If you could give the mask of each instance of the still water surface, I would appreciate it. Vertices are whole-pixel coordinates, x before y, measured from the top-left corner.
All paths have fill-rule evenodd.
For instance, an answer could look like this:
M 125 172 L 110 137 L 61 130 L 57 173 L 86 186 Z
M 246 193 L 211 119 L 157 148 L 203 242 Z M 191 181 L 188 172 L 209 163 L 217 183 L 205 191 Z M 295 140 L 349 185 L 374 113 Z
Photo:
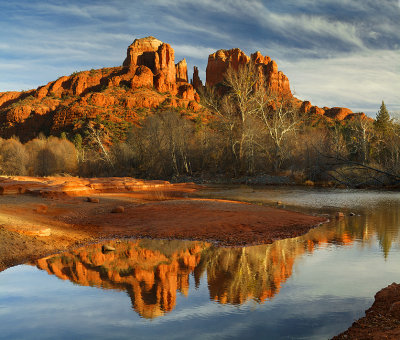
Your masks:
M 0 273 L 0 339 L 11 339 L 114 339 L 118 338 L 175 339 L 255 338 L 270 339 L 326 339 L 344 330 L 370 306 L 377 291 L 393 282 L 400 282 L 400 194 L 392 192 L 386 192 L 291 188 L 250 188 L 246 187 L 218 188 L 206 191 L 203 195 L 270 203 L 278 200 L 287 206 L 307 212 L 332 213 L 339 210 L 356 215 L 318 227 L 302 237 L 278 241 L 272 244 L 240 248 L 219 248 L 204 242 L 141 240 L 115 240 L 106 243 L 116 248 L 115 252 L 103 252 L 100 244 L 45 258 L 26 265 L 14 267 Z

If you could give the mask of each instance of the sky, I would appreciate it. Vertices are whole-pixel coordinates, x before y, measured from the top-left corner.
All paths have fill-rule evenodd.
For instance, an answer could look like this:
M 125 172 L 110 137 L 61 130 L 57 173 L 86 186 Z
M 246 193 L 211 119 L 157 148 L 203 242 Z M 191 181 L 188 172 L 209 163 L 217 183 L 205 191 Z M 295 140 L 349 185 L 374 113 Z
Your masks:
M 383 99 L 390 113 L 400 114 L 400 0 L 197 0 L 193 1 L 187 0 L 66 0 L 41 1 L 33 0 L 0 0 L 0 91 L 23 90 L 34 88 L 76 71 L 121 65 L 126 55 L 126 48 L 137 38 L 153 36 L 171 45 L 175 51 L 175 63 L 186 57 L 190 79 L 194 65 L 199 66 L 200 76 L 204 82 L 208 55 L 219 49 L 241 48 L 248 55 L 258 50 L 277 62 L 279 69 L 289 77 L 292 92 L 301 100 L 310 100 L 313 105 L 347 107 L 356 112 L 364 112 L 374 118 Z

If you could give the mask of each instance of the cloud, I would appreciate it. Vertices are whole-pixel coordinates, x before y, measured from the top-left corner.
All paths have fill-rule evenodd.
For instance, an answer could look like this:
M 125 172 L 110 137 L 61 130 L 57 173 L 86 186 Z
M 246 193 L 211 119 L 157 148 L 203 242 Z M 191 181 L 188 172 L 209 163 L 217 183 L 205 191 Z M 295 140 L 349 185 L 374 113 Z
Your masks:
M 123 9 L 122 9 L 114 4 L 103 4 L 99 5 L 95 4 L 75 3 L 77 4 L 69 3 L 64 3 L 60 4 L 56 2 L 52 3 L 47 3 L 35 2 L 32 4 L 27 4 L 27 8 L 29 8 L 41 14 L 54 15 L 70 16 L 81 17 L 88 19 L 94 19 L 98 17 L 123 16 L 125 15 Z
M 175 51 L 175 53 L 184 57 L 190 57 L 196 59 L 207 59 L 209 55 L 210 54 L 214 53 L 217 49 L 218 48 L 205 47 L 201 46 L 185 45 L 175 45 L 171 47 L 173 47 Z
M 258 50 L 276 60 L 280 68 L 288 75 L 292 85 L 300 96 L 309 99 L 318 105 L 344 105 L 356 110 L 376 111 L 373 103 L 379 97 L 395 104 L 400 102 L 394 93 L 398 89 L 396 73 L 396 61 L 400 47 L 400 11 L 397 0 L 372 1 L 334 0 L 319 1 L 313 0 L 262 1 L 258 0 L 197 0 L 156 0 L 141 3 L 118 0 L 106 2 L 84 0 L 56 1 L 28 0 L 15 2 L 1 2 L 0 7 L 0 30 L 5 33 L 0 37 L 0 91 L 25 88 L 27 84 L 34 88 L 55 79 L 64 72 L 68 74 L 77 70 L 121 65 L 127 46 L 136 38 L 152 35 L 170 44 L 175 50 L 176 59 L 186 58 L 189 66 L 197 65 L 204 82 L 207 56 L 218 49 L 239 47 L 248 54 Z
M 304 100 L 310 100 L 314 105 L 323 106 L 342 106 L 351 108 L 354 112 L 365 111 L 374 117 L 383 99 L 391 111 L 396 111 L 400 109 L 400 50 L 394 51 L 377 51 L 369 50 L 354 54 L 345 54 L 339 55 L 334 58 L 318 59 L 305 59 L 294 62 L 283 59 L 279 66 L 290 79 L 292 89 L 294 89 L 298 97 Z

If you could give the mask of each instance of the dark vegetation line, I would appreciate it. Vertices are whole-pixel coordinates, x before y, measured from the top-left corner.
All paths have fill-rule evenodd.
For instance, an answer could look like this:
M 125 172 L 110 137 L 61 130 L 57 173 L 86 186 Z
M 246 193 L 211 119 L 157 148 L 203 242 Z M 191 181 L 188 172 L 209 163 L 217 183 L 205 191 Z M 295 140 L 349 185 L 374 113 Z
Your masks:
M 350 187 L 369 187 L 398 186 L 400 182 L 400 124 L 391 119 L 383 101 L 375 120 L 359 116 L 347 121 L 326 120 L 316 114 L 301 114 L 293 101 L 267 92 L 260 82 L 253 65 L 249 63 L 236 70 L 227 69 L 224 83 L 214 88 L 205 87 L 201 94 L 202 103 L 211 113 L 208 121 L 197 120 L 193 121 L 181 115 L 179 109 L 163 108 L 145 119 L 140 127 L 130 127 L 125 135 L 118 134 L 119 140 L 115 141 L 116 137 L 111 127 L 98 120 L 89 121 L 82 134 L 70 134 L 62 133 L 60 137 L 42 135 L 24 144 L 14 137 L 7 140 L 0 139 L 0 173 L 6 175 L 25 175 L 46 176 L 65 173 L 87 177 L 96 176 L 129 176 L 154 179 L 197 180 L 213 181 L 217 178 L 228 180 L 234 178 L 262 178 L 268 175 L 289 176 L 295 183 L 311 185 L 315 183 L 334 185 L 338 184 Z

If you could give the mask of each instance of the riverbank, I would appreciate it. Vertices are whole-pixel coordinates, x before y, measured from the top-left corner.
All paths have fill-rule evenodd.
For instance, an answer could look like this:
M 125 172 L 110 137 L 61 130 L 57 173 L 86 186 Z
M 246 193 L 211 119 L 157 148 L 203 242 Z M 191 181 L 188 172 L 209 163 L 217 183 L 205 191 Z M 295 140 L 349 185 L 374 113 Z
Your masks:
M 356 339 L 369 339 L 373 340 L 384 339 L 400 339 L 400 284 L 392 283 L 392 284 L 378 292 L 375 296 L 375 300 L 372 306 L 366 311 L 365 316 L 354 322 L 350 328 L 344 332 L 331 339 L 333 340 Z
M 313 181 L 308 179 L 304 179 L 303 176 L 294 174 L 286 175 L 274 175 L 264 174 L 249 176 L 230 177 L 225 175 L 210 175 L 193 176 L 185 176 L 185 175 L 168 179 L 172 183 L 195 183 L 201 185 L 239 185 L 262 186 L 289 186 L 306 187 L 325 188 L 358 189 L 394 190 L 400 190 L 400 184 L 385 184 L 381 182 L 374 181 L 370 183 L 354 184 L 336 181 L 334 180 L 325 180 Z
M 310 229 L 326 221 L 326 217 L 312 216 L 290 211 L 252 204 L 215 199 L 204 199 L 185 197 L 197 189 L 194 184 L 174 184 L 158 181 L 137 181 L 126 178 L 94 179 L 60 178 L 42 178 L 14 177 L 1 179 L 0 185 L 1 190 L 0 201 L 0 234 L 2 241 L 0 248 L 0 270 L 54 253 L 104 239 L 122 237 L 140 237 L 210 241 L 225 246 L 239 246 L 268 243 L 280 239 L 298 236 L 304 234 Z
M 311 216 L 254 204 L 220 199 L 211 199 L 194 195 L 202 187 L 191 183 L 173 184 L 163 181 L 144 181 L 127 178 L 93 179 L 82 179 L 62 177 L 46 178 L 13 177 L 0 179 L 0 240 L 0 271 L 12 266 L 41 258 L 51 254 L 107 239 L 129 237 L 138 237 L 172 239 L 188 239 L 210 241 L 225 246 L 240 246 L 267 243 L 304 234 L 312 227 L 322 222 L 325 218 Z M 397 295 L 389 294 L 386 298 L 386 304 L 376 303 L 367 312 L 365 317 L 357 321 L 345 332 L 339 335 L 334 339 L 374 339 L 397 338 L 399 333 L 399 319 L 394 318 L 392 305 L 398 302 Z M 277 202 L 276 198 L 270 197 L 272 202 Z M 339 201 L 344 204 L 342 197 Z

